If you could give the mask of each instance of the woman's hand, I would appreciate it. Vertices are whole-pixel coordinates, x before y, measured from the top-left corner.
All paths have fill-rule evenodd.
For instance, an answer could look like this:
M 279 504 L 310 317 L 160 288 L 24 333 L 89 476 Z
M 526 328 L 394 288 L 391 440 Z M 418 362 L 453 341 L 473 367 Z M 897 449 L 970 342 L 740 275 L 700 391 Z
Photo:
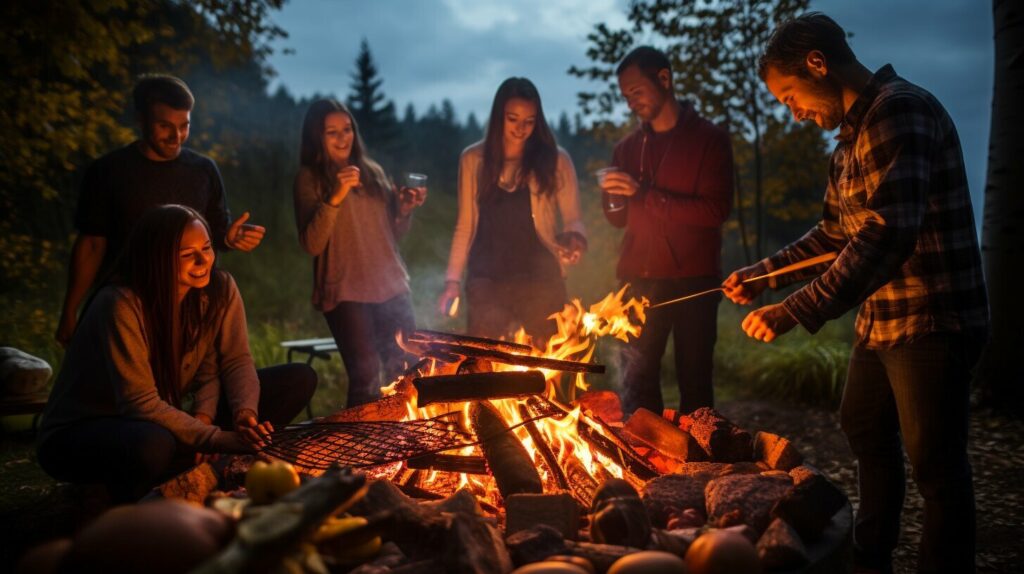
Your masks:
M 197 465 L 207 462 L 213 462 L 219 459 L 220 454 L 214 453 L 208 453 L 196 452 L 194 459 L 194 464 Z M 197 413 L 192 416 L 206 425 L 212 425 L 212 417 L 203 413 Z
M 459 297 L 460 293 L 460 283 L 457 281 L 449 281 L 451 280 L 445 282 L 445 287 L 438 299 L 437 306 L 437 311 L 439 315 L 446 316 L 448 315 L 450 306 L 455 299 Z
M 586 239 L 580 234 L 576 232 L 560 233 L 555 239 L 559 246 L 558 253 L 559 258 L 564 265 L 573 265 L 578 263 L 587 247 Z
M 426 187 L 420 187 L 416 188 L 408 187 L 402 187 L 399 192 L 399 212 L 401 217 L 407 217 L 417 208 L 423 205 L 426 199 L 428 192 Z
M 238 433 L 249 442 L 257 449 L 261 449 L 268 443 L 272 441 L 270 435 L 274 430 L 272 424 L 268 421 L 258 422 L 256 415 L 253 411 L 247 409 L 239 412 L 235 418 L 235 427 Z
M 333 192 L 328 197 L 326 202 L 333 206 L 336 207 L 341 203 L 351 190 L 359 186 L 360 182 L 360 171 L 357 166 L 351 165 L 343 168 L 337 173 L 336 180 L 336 186 Z
M 210 440 L 210 450 L 214 453 L 228 453 L 251 454 L 258 450 L 249 440 L 241 435 L 241 433 L 233 431 L 226 431 L 218 429 Z

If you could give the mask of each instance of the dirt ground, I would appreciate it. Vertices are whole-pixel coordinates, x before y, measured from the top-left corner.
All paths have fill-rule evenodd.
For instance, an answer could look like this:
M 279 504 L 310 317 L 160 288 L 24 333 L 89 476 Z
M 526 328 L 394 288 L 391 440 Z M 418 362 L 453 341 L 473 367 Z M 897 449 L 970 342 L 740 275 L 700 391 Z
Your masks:
M 984 573 L 1024 573 L 1021 538 L 1024 533 L 1024 421 L 1011 420 L 986 411 L 976 411 L 972 414 L 970 455 L 974 470 L 978 521 L 978 571 Z M 0 572 L 8 572 L 27 547 L 57 536 L 67 536 L 98 510 L 88 504 L 89 498 L 82 490 L 56 483 L 45 475 L 36 465 L 29 438 L 7 435 L 0 436 Z M 819 468 L 844 489 L 857 508 L 856 469 L 853 457 L 839 428 L 836 414 L 831 411 L 788 404 L 759 401 L 733 401 L 719 405 L 722 413 L 748 431 L 765 430 L 791 438 L 809 462 Z M 905 506 L 901 542 L 896 555 L 897 574 L 915 572 L 916 550 L 921 530 L 921 499 L 910 481 Z

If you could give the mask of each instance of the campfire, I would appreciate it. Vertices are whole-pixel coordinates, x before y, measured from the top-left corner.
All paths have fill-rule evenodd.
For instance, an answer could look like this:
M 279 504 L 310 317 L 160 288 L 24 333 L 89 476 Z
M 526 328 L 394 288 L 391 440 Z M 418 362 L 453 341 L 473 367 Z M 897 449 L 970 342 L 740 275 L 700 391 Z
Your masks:
M 596 489 L 609 478 L 623 479 L 638 488 L 660 473 L 598 416 L 573 404 L 578 394 L 588 390 L 585 374 L 604 373 L 604 366 L 591 363 L 598 337 L 612 336 L 625 341 L 640 334 L 647 300 L 623 300 L 625 287 L 587 309 L 577 300 L 552 317 L 559 328 L 540 351 L 521 329 L 510 342 L 420 330 L 398 338 L 402 348 L 422 359 L 384 391 L 385 398 L 278 434 L 267 454 L 292 462 L 306 474 L 317 475 L 333 464 L 359 469 L 376 478 L 391 480 L 410 493 L 440 498 L 466 487 L 488 508 L 501 508 L 504 498 L 519 493 L 568 492 L 583 508 L 590 507 Z
M 522 331 L 511 342 L 422 330 L 400 335 L 399 344 L 419 360 L 384 390 L 380 400 L 278 431 L 262 456 L 290 463 L 308 478 L 300 488 L 261 507 L 237 498 L 253 457 L 233 457 L 214 470 L 207 464 L 160 487 L 163 495 L 203 501 L 242 518 L 236 539 L 201 572 L 239 572 L 267 568 L 267 560 L 291 560 L 307 572 L 510 572 L 513 568 L 551 560 L 585 561 L 584 572 L 646 572 L 659 566 L 688 573 L 781 571 L 832 572 L 844 570 L 850 548 L 851 512 L 846 497 L 784 438 L 764 431 L 751 435 L 708 407 L 689 413 L 636 411 L 625 421 L 615 392 L 589 390 L 585 375 L 604 373 L 604 366 L 593 362 L 598 337 L 614 337 L 626 341 L 640 334 L 648 302 L 624 298 L 625 288 L 586 308 L 577 300 L 553 317 L 559 330 L 540 350 Z M 555 572 L 570 572 L 561 566 L 544 566 Z M 346 510 L 354 516 L 337 518 Z

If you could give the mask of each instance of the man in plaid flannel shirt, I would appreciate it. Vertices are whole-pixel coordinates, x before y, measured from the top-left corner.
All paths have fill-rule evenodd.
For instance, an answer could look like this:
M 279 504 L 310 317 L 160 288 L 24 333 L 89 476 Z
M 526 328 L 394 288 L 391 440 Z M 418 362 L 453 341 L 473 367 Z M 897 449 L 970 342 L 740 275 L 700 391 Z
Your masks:
M 835 250 L 839 257 L 818 277 L 779 303 L 752 311 L 741 324 L 747 335 L 767 343 L 799 324 L 811 332 L 858 306 L 855 347 L 852 351 L 840 414 L 841 425 L 858 460 L 860 501 L 855 526 L 855 564 L 859 572 L 891 572 L 891 555 L 897 544 L 905 484 L 901 437 L 913 468 L 913 476 L 924 500 L 924 527 L 917 564 L 920 572 L 974 572 L 974 501 L 971 469 L 966 452 L 970 375 L 988 331 L 988 306 L 974 219 L 958 135 L 951 118 L 933 95 L 899 77 L 889 64 L 873 73 L 856 60 L 841 27 L 825 15 L 811 12 L 778 26 L 759 61 L 759 73 L 774 96 L 791 110 L 796 121 L 812 120 L 825 130 L 840 129 L 832 156 L 822 220 L 801 238 L 765 260 L 734 272 L 723 284 L 727 297 L 740 304 L 750 303 L 766 286 L 779 287 L 807 276 L 778 275 L 778 281 L 743 284 L 741 280 Z

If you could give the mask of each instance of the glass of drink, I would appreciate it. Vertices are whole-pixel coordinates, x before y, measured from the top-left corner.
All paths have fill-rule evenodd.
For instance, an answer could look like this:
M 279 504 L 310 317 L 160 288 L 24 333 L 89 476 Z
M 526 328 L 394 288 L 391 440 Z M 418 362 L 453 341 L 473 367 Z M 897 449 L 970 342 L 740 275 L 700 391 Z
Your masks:
M 607 202 L 608 210 L 612 212 L 621 210 L 625 207 L 627 198 L 622 195 L 610 193 L 607 193 Z M 616 166 L 609 166 L 595 171 L 595 177 L 597 178 L 598 184 L 602 189 L 606 175 L 619 171 Z
M 428 176 L 421 173 L 410 172 L 405 175 L 405 192 L 413 195 L 416 200 L 426 194 L 425 193 Z

